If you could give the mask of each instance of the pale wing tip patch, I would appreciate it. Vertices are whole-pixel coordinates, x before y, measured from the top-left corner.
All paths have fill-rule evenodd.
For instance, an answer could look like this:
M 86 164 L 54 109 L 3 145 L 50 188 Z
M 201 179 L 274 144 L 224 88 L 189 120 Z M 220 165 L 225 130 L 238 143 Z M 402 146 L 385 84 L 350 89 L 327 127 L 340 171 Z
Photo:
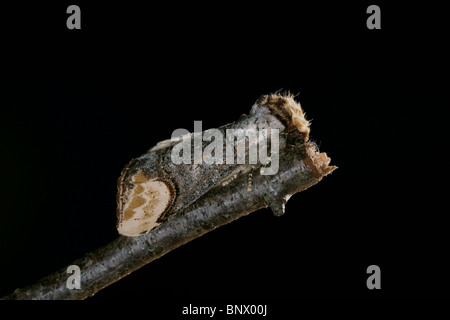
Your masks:
M 162 181 L 155 179 L 148 179 L 141 171 L 131 178 L 133 187 L 127 190 L 121 197 L 121 203 L 119 215 L 118 228 L 119 234 L 126 236 L 137 236 L 151 230 L 161 223 L 157 221 L 171 204 L 172 198 L 172 193 L 169 185 Z

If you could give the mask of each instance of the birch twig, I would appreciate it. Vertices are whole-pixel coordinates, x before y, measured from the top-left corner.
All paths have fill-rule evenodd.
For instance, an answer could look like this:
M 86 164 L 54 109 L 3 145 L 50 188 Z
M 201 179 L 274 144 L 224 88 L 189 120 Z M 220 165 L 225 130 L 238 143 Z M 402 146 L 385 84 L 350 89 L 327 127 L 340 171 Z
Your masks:
M 329 165 L 330 159 L 323 153 L 319 153 L 315 144 L 307 142 L 303 139 L 288 139 L 280 151 L 279 171 L 273 175 L 262 175 L 259 170 L 252 171 L 252 181 L 249 185 L 248 174 L 237 175 L 235 179 L 228 183 L 218 183 L 190 205 L 173 213 L 168 219 L 149 232 L 135 237 L 120 236 L 109 244 L 85 255 L 71 264 L 79 266 L 81 271 L 81 289 L 69 289 L 66 284 L 68 276 L 66 267 L 42 279 L 29 287 L 18 289 L 2 299 L 84 299 L 176 248 L 216 228 L 262 208 L 270 207 L 275 215 L 282 215 L 287 201 L 292 195 L 306 189 L 320 181 L 324 176 L 332 172 L 337 167 Z

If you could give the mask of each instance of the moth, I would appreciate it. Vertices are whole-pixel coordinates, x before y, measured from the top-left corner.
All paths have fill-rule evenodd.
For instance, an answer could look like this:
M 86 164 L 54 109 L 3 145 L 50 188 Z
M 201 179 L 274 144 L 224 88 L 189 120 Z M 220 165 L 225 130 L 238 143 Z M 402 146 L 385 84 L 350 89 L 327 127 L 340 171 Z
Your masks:
M 191 161 L 183 162 L 173 161 L 173 154 L 180 151 L 179 144 L 188 139 L 196 140 L 200 144 L 201 150 L 209 150 L 210 139 L 198 139 L 199 134 L 195 132 L 160 142 L 141 156 L 131 161 L 123 169 L 117 184 L 118 189 L 117 198 L 117 229 L 120 234 L 126 236 L 137 236 L 146 233 L 155 228 L 168 219 L 176 212 L 183 210 L 218 184 L 226 186 L 239 176 L 248 173 L 257 168 L 265 169 L 266 164 L 249 162 L 250 153 L 253 149 L 250 140 L 250 135 L 244 137 L 241 144 L 235 143 L 233 137 L 231 147 L 238 151 L 243 152 L 247 157 L 239 158 L 239 152 L 234 153 L 234 157 L 225 162 L 207 163 L 198 160 L 208 155 L 204 153 L 198 153 L 193 146 L 183 150 L 189 154 Z M 221 136 L 222 141 L 215 141 L 214 153 L 217 154 L 220 147 L 223 154 L 230 151 L 230 140 L 226 138 L 229 130 L 243 132 L 271 130 L 271 132 L 279 132 L 280 136 L 287 137 L 283 133 L 289 132 L 289 137 L 307 142 L 309 134 L 309 125 L 299 104 L 289 95 L 272 94 L 261 96 L 252 107 L 249 114 L 241 116 L 237 121 L 212 130 L 216 130 L 216 139 Z M 278 142 L 277 147 L 290 142 L 282 139 Z M 258 135 L 257 140 L 258 144 L 264 139 L 265 135 Z M 211 137 L 207 130 L 202 132 L 202 136 Z M 248 192 L 251 192 L 251 174 L 250 176 Z M 270 152 L 275 152 L 273 147 Z

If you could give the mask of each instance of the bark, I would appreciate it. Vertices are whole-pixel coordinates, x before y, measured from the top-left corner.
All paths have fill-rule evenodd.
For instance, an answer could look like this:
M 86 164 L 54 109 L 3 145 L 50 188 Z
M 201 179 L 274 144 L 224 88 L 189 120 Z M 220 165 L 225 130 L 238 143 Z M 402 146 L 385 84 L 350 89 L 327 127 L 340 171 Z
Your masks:
M 293 194 L 301 191 L 317 183 L 326 175 L 333 171 L 336 167 L 328 165 L 330 159 L 323 153 L 319 154 L 314 144 L 306 143 L 285 148 L 283 155 L 280 160 L 280 168 L 276 175 L 262 175 L 257 171 L 252 174 L 252 185 L 250 189 L 247 175 L 241 175 L 225 186 L 220 184 L 216 186 L 186 209 L 178 212 L 157 228 L 146 234 L 136 237 L 129 237 L 119 236 L 116 240 L 72 263 L 79 266 L 81 270 L 81 289 L 67 289 L 66 282 L 69 276 L 66 271 L 66 267 L 42 279 L 33 285 L 22 289 L 18 289 L 2 299 L 85 299 L 148 263 L 160 257 L 174 249 L 220 226 L 230 222 L 259 209 L 270 206 L 276 215 L 284 213 L 284 204 Z

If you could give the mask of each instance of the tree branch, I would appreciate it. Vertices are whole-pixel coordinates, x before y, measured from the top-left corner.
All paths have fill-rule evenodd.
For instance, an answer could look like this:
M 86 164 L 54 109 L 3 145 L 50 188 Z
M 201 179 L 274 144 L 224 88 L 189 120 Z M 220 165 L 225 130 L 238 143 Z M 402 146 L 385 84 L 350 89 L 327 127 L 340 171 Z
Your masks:
M 176 248 L 216 228 L 262 208 L 270 207 L 276 216 L 283 215 L 285 203 L 292 195 L 306 189 L 320 181 L 324 176 L 332 172 L 337 167 L 329 165 L 330 159 L 323 153 L 319 153 L 315 144 L 306 142 L 310 129 L 296 130 L 302 125 L 293 115 L 282 109 L 276 109 L 276 103 L 269 104 L 271 96 L 265 98 L 258 105 L 274 108 L 273 112 L 282 120 L 287 114 L 291 119 L 285 126 L 288 135 L 279 151 L 279 169 L 275 175 L 262 175 L 257 166 L 244 173 L 233 175 L 236 179 L 218 182 L 192 203 L 174 212 L 162 223 L 147 233 L 134 237 L 120 236 L 109 244 L 94 251 L 75 261 L 70 265 L 78 265 L 81 271 L 81 289 L 68 289 L 67 284 L 68 275 L 66 267 L 42 279 L 29 287 L 18 289 L 2 299 L 84 299 Z M 294 130 L 290 128 L 294 123 Z
M 270 206 L 276 215 L 283 213 L 285 201 L 293 194 L 304 190 L 320 181 L 322 177 L 333 171 L 336 167 L 328 166 L 329 160 L 324 153 L 319 154 L 314 144 L 308 143 L 296 147 L 289 151 L 289 156 L 281 156 L 279 172 L 271 176 L 262 176 L 258 172 L 254 173 L 251 191 L 249 191 L 248 177 L 244 175 L 239 177 L 226 186 L 219 185 L 184 211 L 178 213 L 157 228 L 146 234 L 136 237 L 128 237 L 120 236 L 109 244 L 90 253 L 71 264 L 80 266 L 81 272 L 81 289 L 68 289 L 66 283 L 68 276 L 66 267 L 42 279 L 29 287 L 18 289 L 3 299 L 85 299 L 136 270 L 176 248 L 220 226 L 233 221 L 251 212 Z

